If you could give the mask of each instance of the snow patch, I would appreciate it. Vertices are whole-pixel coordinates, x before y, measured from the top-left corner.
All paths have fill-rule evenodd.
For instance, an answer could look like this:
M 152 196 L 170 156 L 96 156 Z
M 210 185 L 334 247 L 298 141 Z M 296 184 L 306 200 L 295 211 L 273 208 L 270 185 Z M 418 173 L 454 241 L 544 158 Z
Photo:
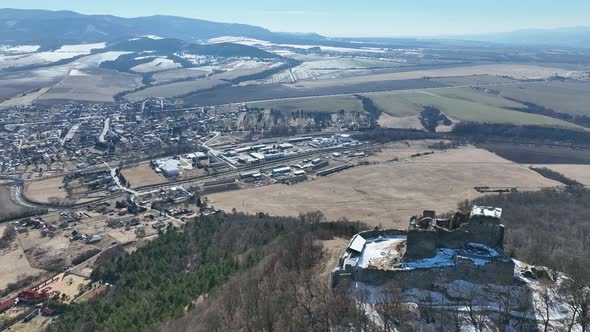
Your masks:
M 455 250 L 451 249 L 443 248 L 445 249 L 436 249 L 436 255 L 431 258 L 422 259 L 410 262 L 406 262 L 401 264 L 401 268 L 414 269 L 419 269 L 439 267 L 446 267 L 455 265 L 453 257 L 454 259 Z
M 169 59 L 165 58 L 157 58 L 153 60 L 153 61 L 135 66 L 130 70 L 137 72 L 142 73 L 158 71 L 173 69 L 177 68 L 182 67 L 182 65 Z
M 60 49 L 54 51 L 57 53 L 67 53 L 86 54 L 90 54 L 92 50 L 98 49 L 102 49 L 106 47 L 106 42 L 101 42 L 103 43 L 86 44 L 68 45 L 63 45 Z
M 15 54 L 32 53 L 37 51 L 41 47 L 38 45 L 0 45 L 0 53 L 9 54 Z

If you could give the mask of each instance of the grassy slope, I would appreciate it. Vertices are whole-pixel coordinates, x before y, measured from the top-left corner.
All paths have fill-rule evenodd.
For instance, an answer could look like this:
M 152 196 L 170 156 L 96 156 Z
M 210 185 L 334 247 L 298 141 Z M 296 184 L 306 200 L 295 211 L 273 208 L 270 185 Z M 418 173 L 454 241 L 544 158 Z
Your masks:
M 382 110 L 391 115 L 399 117 L 415 115 L 422 111 L 422 106 L 432 106 L 439 109 L 452 118 L 463 121 L 497 123 L 508 123 L 522 125 L 544 125 L 570 127 L 579 127 L 567 122 L 549 117 L 509 110 L 505 107 L 521 107 L 522 105 L 503 98 L 488 94 L 478 92 L 468 88 L 444 88 L 440 89 L 430 89 L 425 91 L 367 94 Z
M 500 95 L 522 101 L 534 103 L 557 111 L 574 115 L 585 115 L 590 116 L 590 82 L 545 82 L 547 83 L 495 86 L 492 89 L 500 91 Z

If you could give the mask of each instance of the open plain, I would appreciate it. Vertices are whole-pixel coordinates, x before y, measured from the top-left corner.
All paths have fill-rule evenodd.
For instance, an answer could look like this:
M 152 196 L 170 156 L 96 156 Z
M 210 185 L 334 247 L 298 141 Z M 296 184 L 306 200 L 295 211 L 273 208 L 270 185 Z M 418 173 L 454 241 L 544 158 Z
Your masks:
M 479 186 L 500 187 L 517 187 L 521 190 L 537 190 L 543 187 L 554 187 L 561 184 L 545 178 L 523 166 L 501 158 L 487 151 L 471 147 L 456 149 L 425 156 L 411 157 L 411 155 L 427 150 L 422 145 L 406 147 L 398 145 L 385 149 L 379 154 L 368 159 L 372 165 L 361 166 L 326 177 L 290 186 L 277 184 L 263 187 L 213 194 L 208 196 L 212 205 L 229 211 L 233 209 L 249 213 L 266 212 L 272 215 L 296 216 L 300 213 L 312 210 L 320 210 L 331 220 L 343 218 L 362 221 L 374 226 L 393 227 L 405 227 L 409 216 L 419 213 L 424 209 L 432 209 L 442 212 L 452 211 L 460 201 L 481 196 L 473 187 Z

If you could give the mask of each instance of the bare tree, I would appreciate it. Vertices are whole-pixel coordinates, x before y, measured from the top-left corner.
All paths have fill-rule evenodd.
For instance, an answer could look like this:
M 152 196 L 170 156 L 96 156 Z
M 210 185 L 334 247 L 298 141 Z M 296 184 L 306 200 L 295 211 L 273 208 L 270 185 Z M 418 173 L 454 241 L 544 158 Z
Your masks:
M 540 297 L 540 302 L 535 307 L 535 311 L 541 319 L 543 323 L 543 331 L 548 332 L 551 325 L 551 309 L 555 304 L 555 292 L 551 281 L 547 280 L 543 280 L 539 283 L 540 287 L 539 293 Z
M 383 329 L 385 332 L 394 331 L 396 322 L 403 319 L 404 313 L 401 290 L 393 285 L 388 285 L 377 298 L 377 302 L 375 305 L 375 310 L 383 322 Z
M 571 279 L 567 281 L 562 289 L 564 293 L 565 301 L 568 305 L 572 314 L 567 331 L 573 330 L 573 325 L 577 323 L 582 331 L 582 332 L 586 332 L 590 331 L 590 286 L 586 283 Z
M 479 296 L 475 290 L 469 290 L 466 295 L 467 314 L 467 319 L 471 325 L 475 328 L 476 331 L 481 332 L 485 331 L 486 315 L 483 309 L 486 304 L 483 297 Z

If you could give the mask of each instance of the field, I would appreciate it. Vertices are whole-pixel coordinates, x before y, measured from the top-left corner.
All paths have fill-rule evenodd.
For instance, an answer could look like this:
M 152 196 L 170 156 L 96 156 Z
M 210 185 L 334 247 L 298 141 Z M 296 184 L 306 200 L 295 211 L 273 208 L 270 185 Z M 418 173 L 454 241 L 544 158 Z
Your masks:
M 304 88 L 299 88 L 293 85 L 276 85 L 264 84 L 241 86 L 235 86 L 218 88 L 213 91 L 207 91 L 194 93 L 184 97 L 185 103 L 189 105 L 200 106 L 220 105 L 224 104 L 263 101 L 287 98 L 295 98 L 317 96 L 325 96 L 345 94 L 351 94 L 397 90 L 420 89 L 440 87 L 444 85 L 425 79 L 412 79 L 410 80 L 394 80 L 374 82 L 359 82 L 348 85 L 333 86 L 327 85 L 322 87 Z
M 542 146 L 504 143 L 496 143 L 494 144 L 478 144 L 478 146 L 495 153 L 503 158 L 505 158 L 521 164 L 585 164 L 590 165 L 590 150 L 586 149 L 577 149 L 565 147 Z
M 548 78 L 556 74 L 566 76 L 570 74 L 570 71 L 564 69 L 531 65 L 503 64 L 491 64 L 489 65 L 483 65 L 441 68 L 436 69 L 416 70 L 379 74 L 342 78 L 321 80 L 305 81 L 294 83 L 295 87 L 308 89 L 313 88 L 331 86 L 351 85 L 360 83 L 385 81 L 392 80 L 401 80 L 438 77 L 449 77 L 458 76 L 481 75 L 506 76 L 518 79 Z
M 561 164 L 536 164 L 531 166 L 542 168 L 545 167 L 563 174 L 567 177 L 575 180 L 587 186 L 590 186 L 590 165 Z
M 367 75 L 376 70 L 390 68 L 396 68 L 400 66 L 398 62 L 378 60 L 374 59 L 352 58 L 335 58 L 321 57 L 323 58 L 309 60 L 290 70 L 282 71 L 262 81 L 265 83 L 275 84 L 282 83 L 292 83 L 304 80 L 331 79 L 361 75 Z
M 405 91 L 385 93 L 369 94 L 364 95 L 370 97 L 379 108 L 390 115 L 398 117 L 405 117 L 419 114 L 424 106 L 431 106 L 440 110 L 452 119 L 471 122 L 504 123 L 523 125 L 546 125 L 568 127 L 579 127 L 574 124 L 544 116 L 510 110 L 506 107 L 522 107 L 521 104 L 492 95 L 478 92 L 468 88 L 443 88 L 420 91 Z
M 301 98 L 270 101 L 249 103 L 248 107 L 255 108 L 274 109 L 282 111 L 291 111 L 300 110 L 326 112 L 334 113 L 341 110 L 356 112 L 363 112 L 363 106 L 361 101 L 354 96 L 350 95 L 349 96 L 321 97 Z
M 130 69 L 133 71 L 139 73 L 144 73 L 175 69 L 183 66 L 179 63 L 175 62 L 172 60 L 166 58 L 162 58 L 158 57 L 152 61 L 147 63 L 140 64 Z
M 418 115 L 412 116 L 400 117 L 396 117 L 392 116 L 387 113 L 381 113 L 381 114 L 378 120 L 379 125 L 384 128 L 402 128 L 413 129 L 424 130 L 423 126 Z
M 397 146 L 388 149 L 371 159 L 379 164 L 367 166 L 361 166 L 327 177 L 290 186 L 284 185 L 275 185 L 215 194 L 209 196 L 210 202 L 215 206 L 229 211 L 233 208 L 250 213 L 267 212 L 273 215 L 296 215 L 303 211 L 320 210 L 330 219 L 347 218 L 351 220 L 360 220 L 375 226 L 380 225 L 384 227 L 405 227 L 410 216 L 420 213 L 425 209 L 434 209 L 441 212 L 446 212 L 455 208 L 458 202 L 480 196 L 474 186 L 489 186 L 493 187 L 512 186 L 518 187 L 522 190 L 535 190 L 541 187 L 550 187 L 559 185 L 559 183 L 549 180 L 523 166 L 510 162 L 484 150 L 473 148 L 465 148 L 414 158 L 408 156 L 417 151 L 425 151 L 423 146 L 414 149 Z M 397 156 L 401 161 L 392 161 Z
M 499 91 L 501 96 L 512 98 L 521 101 L 537 104 L 556 111 L 576 115 L 583 115 L 590 116 L 590 86 L 590 82 L 575 81 L 573 82 L 568 81 L 564 82 L 552 81 L 554 82 L 547 82 L 531 84 L 507 85 L 490 87 L 494 90 Z
M 125 99 L 130 100 L 142 100 L 151 97 L 162 97 L 164 98 L 185 95 L 193 92 L 197 92 L 203 90 L 207 90 L 220 85 L 227 84 L 225 81 L 213 79 L 198 79 L 200 80 L 178 82 L 151 87 L 125 95 Z
M 50 87 L 61 82 L 66 79 L 72 70 L 82 70 L 97 69 L 103 61 L 114 60 L 127 52 L 106 52 L 104 53 L 94 54 L 82 57 L 69 63 L 50 67 L 45 67 L 29 70 L 0 74 L 0 101 L 10 99 L 43 88 Z M 31 101 L 25 98 L 26 103 Z
M 508 78 L 495 76 L 491 74 L 488 75 L 473 75 L 467 76 L 445 77 L 436 77 L 430 79 L 436 82 L 452 86 L 465 86 L 480 85 L 491 84 L 514 83 L 519 81 Z
M 24 254 L 22 247 L 16 241 L 12 243 L 10 248 L 0 251 L 0 265 L 2 268 L 0 271 L 0 289 L 4 289 L 7 285 L 7 284 L 16 282 L 20 277 L 39 274 L 45 271 L 31 267 L 27 258 Z M 0 224 L 0 234 L 3 234 L 4 228 L 8 226 Z
M 114 102 L 114 95 L 124 91 L 133 90 L 138 88 L 142 85 L 140 76 L 118 72 L 117 71 L 100 69 L 88 70 L 83 71 L 74 69 L 70 73 L 66 79 L 50 88 L 46 93 L 39 98 L 40 101 L 53 100 L 72 100 L 96 102 Z
M 163 176 L 155 172 L 146 162 L 137 166 L 132 167 L 123 169 L 122 173 L 125 178 L 130 184 L 132 188 L 135 188 L 148 185 L 163 183 L 167 182 L 167 179 Z
M 33 181 L 26 183 L 24 189 L 23 194 L 25 194 L 27 198 L 33 201 L 40 202 L 54 202 L 66 199 L 67 198 L 67 194 L 63 187 L 63 177 L 54 177 L 46 179 L 37 181 Z
M 207 70 L 199 68 L 178 68 L 180 69 L 175 69 L 156 73 L 152 76 L 156 84 L 161 84 L 181 80 L 192 78 L 196 78 L 203 77 L 211 73 L 211 70 Z

